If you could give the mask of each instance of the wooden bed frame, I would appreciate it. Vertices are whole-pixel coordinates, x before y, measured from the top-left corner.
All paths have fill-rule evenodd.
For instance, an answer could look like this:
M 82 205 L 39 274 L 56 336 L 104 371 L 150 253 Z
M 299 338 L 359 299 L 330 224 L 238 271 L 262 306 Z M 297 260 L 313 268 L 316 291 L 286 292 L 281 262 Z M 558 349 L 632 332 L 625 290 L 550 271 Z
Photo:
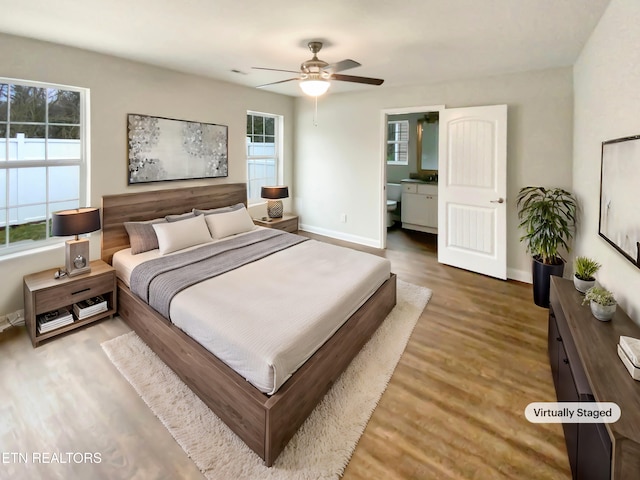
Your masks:
M 254 451 L 262 458 L 267 466 L 271 466 L 293 435 L 393 308 L 396 302 L 396 275 L 392 275 L 367 301 L 273 396 L 262 393 L 224 363 L 134 295 L 122 281 L 118 280 L 118 313 L 125 321 L 170 368 Z M 110 264 L 114 253 L 129 246 L 129 239 L 123 224 L 127 221 L 141 221 L 189 211 L 193 208 L 208 209 L 246 202 L 246 184 L 236 183 L 105 196 L 102 200 L 102 259 Z

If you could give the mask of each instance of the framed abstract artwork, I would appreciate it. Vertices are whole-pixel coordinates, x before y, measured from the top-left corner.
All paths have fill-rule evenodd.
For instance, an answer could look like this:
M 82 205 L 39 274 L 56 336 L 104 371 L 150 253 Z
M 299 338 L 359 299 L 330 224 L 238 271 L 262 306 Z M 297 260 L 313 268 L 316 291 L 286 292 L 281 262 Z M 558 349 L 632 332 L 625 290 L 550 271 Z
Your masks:
M 638 189 L 640 185 L 640 136 L 633 136 L 602 142 L 600 206 L 599 235 L 603 238 L 627 259 L 640 268 L 640 210 L 638 206 Z
M 135 114 L 128 114 L 128 185 L 134 184 L 164 181 L 224 177 L 228 177 L 228 126 Z

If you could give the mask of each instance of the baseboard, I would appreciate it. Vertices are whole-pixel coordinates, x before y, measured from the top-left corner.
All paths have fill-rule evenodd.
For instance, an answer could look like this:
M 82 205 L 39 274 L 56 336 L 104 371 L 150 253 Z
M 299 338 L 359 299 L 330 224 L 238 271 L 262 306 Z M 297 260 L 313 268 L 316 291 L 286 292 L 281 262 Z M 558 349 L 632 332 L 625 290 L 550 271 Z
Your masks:
M 299 224 L 299 230 L 329 237 L 336 239 L 358 244 L 375 248 L 382 248 L 380 242 L 369 238 L 348 234 L 343 232 L 326 229 L 305 224 Z
M 515 269 L 507 268 L 507 278 L 510 279 L 530 284 L 532 284 L 532 276 L 531 271 L 524 271 Z

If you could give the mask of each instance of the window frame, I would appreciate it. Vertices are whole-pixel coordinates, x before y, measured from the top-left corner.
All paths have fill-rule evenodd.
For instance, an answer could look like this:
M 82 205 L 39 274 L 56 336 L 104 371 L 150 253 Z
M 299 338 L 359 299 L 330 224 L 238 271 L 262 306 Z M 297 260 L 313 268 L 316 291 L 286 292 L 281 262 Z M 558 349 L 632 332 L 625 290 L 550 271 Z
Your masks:
M 256 179 L 250 178 L 250 161 L 255 160 L 267 160 L 274 159 L 275 167 L 275 177 L 274 175 L 275 184 L 282 185 L 284 176 L 283 173 L 283 134 L 284 130 L 283 126 L 284 118 L 282 115 L 248 110 L 246 116 L 247 121 L 249 116 L 256 117 L 270 118 L 274 119 L 274 155 L 250 155 L 250 138 L 248 133 L 245 133 L 246 145 L 245 153 L 246 155 L 246 165 L 247 171 L 246 175 L 247 191 L 247 201 L 248 205 L 254 205 L 266 202 L 259 196 L 251 196 L 251 181 Z
M 46 114 L 43 122 L 11 121 L 11 109 L 9 105 L 7 119 L 2 121 L 6 128 L 4 148 L 4 159 L 0 160 L 0 170 L 4 170 L 5 174 L 4 183 L 4 206 L 0 207 L 5 213 L 5 218 L 4 231 L 0 232 L 0 259 L 8 257 L 15 253 L 34 251 L 49 246 L 55 246 L 65 242 L 68 238 L 62 237 L 55 237 L 51 235 L 51 214 L 59 209 L 52 209 L 50 197 L 49 184 L 50 174 L 49 167 L 72 166 L 78 166 L 78 208 L 87 207 L 90 198 L 90 141 L 89 137 L 90 127 L 90 100 L 88 88 L 53 83 L 19 79 L 6 77 L 0 77 L 0 84 L 16 85 L 26 87 L 71 91 L 79 93 L 79 124 L 64 124 L 49 121 L 49 101 L 45 108 Z M 45 168 L 45 238 L 28 242 L 9 243 L 10 210 L 14 208 L 27 206 L 25 205 L 12 205 L 10 201 L 11 193 L 9 189 L 11 179 L 10 170 L 25 168 Z M 10 130 L 12 124 L 32 124 L 43 125 L 45 129 L 44 142 L 44 158 L 40 159 L 18 160 L 11 160 L 9 155 L 10 149 Z M 48 130 L 49 126 L 58 124 L 66 126 L 77 126 L 79 130 L 79 159 L 49 159 Z M 6 103 L 10 104 L 11 100 L 9 96 Z M 70 197 L 69 201 L 76 200 Z
M 394 160 L 389 160 L 387 156 L 387 165 L 409 165 L 409 141 L 410 137 L 409 120 L 404 119 L 402 120 L 387 120 L 387 153 L 388 151 L 389 145 L 394 145 Z M 396 138 L 393 139 L 389 138 L 389 124 L 399 124 L 403 125 L 406 132 L 406 140 L 402 140 L 401 138 L 403 131 L 396 132 Z M 404 145 L 404 152 L 402 152 L 402 148 Z M 404 154 L 404 158 L 399 158 Z

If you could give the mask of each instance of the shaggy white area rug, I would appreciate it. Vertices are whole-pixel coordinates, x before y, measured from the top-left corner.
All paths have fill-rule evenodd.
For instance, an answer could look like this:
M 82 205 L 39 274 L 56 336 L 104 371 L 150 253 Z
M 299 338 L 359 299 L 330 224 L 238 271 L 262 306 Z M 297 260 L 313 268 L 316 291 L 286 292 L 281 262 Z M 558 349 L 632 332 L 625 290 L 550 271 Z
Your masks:
M 325 479 L 337 479 L 343 472 L 373 412 L 389 381 L 421 313 L 433 293 L 428 289 L 398 280 L 397 291 L 397 304 L 376 332 L 301 427 L 271 468 L 265 467 L 261 459 L 242 442 L 142 341 L 133 331 L 103 343 L 103 350 L 208 479 L 312 480 Z

